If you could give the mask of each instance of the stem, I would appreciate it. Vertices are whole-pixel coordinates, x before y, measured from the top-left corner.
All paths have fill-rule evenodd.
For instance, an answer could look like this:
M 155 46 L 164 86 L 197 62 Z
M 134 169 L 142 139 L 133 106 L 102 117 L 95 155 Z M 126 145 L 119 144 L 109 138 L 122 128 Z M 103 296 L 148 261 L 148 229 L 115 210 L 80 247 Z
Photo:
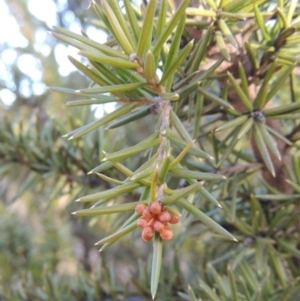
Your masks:
M 170 113 L 172 108 L 169 100 L 161 100 L 161 121 L 160 132 L 162 136 L 163 136 L 160 144 L 158 150 L 158 165 L 162 164 L 164 160 L 166 160 L 167 157 L 169 153 L 169 146 L 168 139 L 166 135 L 167 132 L 170 124 Z M 157 201 L 161 201 L 164 196 L 164 190 L 167 186 L 166 183 L 162 183 L 164 184 L 158 184 L 157 187 Z
M 157 151 L 158 155 L 157 164 L 159 167 L 166 160 L 170 150 L 167 135 L 170 123 L 170 115 L 172 107 L 170 100 L 163 100 L 160 96 L 155 97 L 157 109 L 161 112 L 161 116 L 160 135 L 163 137 Z M 148 80 L 148 83 L 153 90 L 159 95 L 165 91 L 165 87 L 159 84 L 156 79 L 152 79 L 150 83 Z M 161 201 L 164 196 L 164 189 L 167 188 L 166 182 L 162 184 L 157 184 L 156 189 L 156 200 Z M 137 60 L 135 53 L 131 55 L 130 60 L 134 61 L 139 63 L 139 68 L 136 69 L 139 74 L 145 78 L 144 69 L 144 65 L 142 61 Z
M 160 131 L 161 135 L 163 135 L 158 151 L 159 156 L 158 159 L 160 161 L 164 160 L 168 154 L 168 138 L 165 136 L 170 124 L 170 118 L 171 104 L 169 100 L 162 100 L 161 105 L 161 122 Z

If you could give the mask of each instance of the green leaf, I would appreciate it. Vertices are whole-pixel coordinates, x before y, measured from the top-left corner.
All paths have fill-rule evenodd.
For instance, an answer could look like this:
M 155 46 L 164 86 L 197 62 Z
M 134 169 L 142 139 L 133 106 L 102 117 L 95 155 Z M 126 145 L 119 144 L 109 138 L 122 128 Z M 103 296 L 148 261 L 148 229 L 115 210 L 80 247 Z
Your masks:
M 158 173 L 158 166 L 156 166 L 154 170 L 154 171 L 151 183 L 150 190 L 150 198 L 151 202 L 155 202 L 157 198 L 157 189 Z
M 193 72 L 198 70 L 200 65 L 204 58 L 206 53 L 207 47 L 211 38 L 212 30 L 212 26 L 209 26 L 209 27 L 200 40 L 197 44 L 194 51 L 190 57 L 186 65 L 187 67 L 190 66 L 189 71 L 189 72 Z
M 157 163 L 155 160 L 151 165 L 144 169 L 139 172 L 135 171 L 134 175 L 131 178 L 132 181 L 137 181 L 141 179 L 143 179 L 151 175 L 152 174 L 154 174 L 155 168 L 157 164 Z
M 254 101 L 254 108 L 258 110 L 261 110 L 266 105 L 269 100 L 268 98 L 267 100 L 267 96 L 269 89 L 270 85 L 270 81 L 277 69 L 278 65 L 277 61 L 274 61 L 268 69 L 267 73 L 265 74 L 263 82 L 257 94 L 257 96 L 255 100 Z
M 126 220 L 120 228 L 115 234 L 119 232 L 131 224 L 132 224 L 133 230 L 137 228 L 133 226 L 136 225 L 137 227 L 136 220 L 141 216 L 135 212 L 134 212 L 130 218 Z M 104 244 L 101 248 L 99 252 L 101 252 L 107 249 L 108 248 L 115 242 L 120 238 L 121 238 L 121 236 L 115 235 L 115 237 L 109 240 L 109 242 L 104 243 Z M 124 236 L 126 233 L 123 232 Z M 128 230 L 129 232 L 131 231 L 129 230 Z
M 162 204 L 166 205 L 170 205 L 177 201 L 185 195 L 194 193 L 196 191 L 202 187 L 203 186 L 203 182 L 196 182 L 196 183 L 189 186 L 185 188 L 178 190 L 170 196 L 166 196 L 162 201 Z
M 177 177 L 189 179 L 202 180 L 224 180 L 227 178 L 224 176 L 219 174 L 205 173 L 196 171 L 192 171 L 187 169 L 181 168 L 174 168 L 170 170 L 170 172 L 171 174 Z
M 300 194 L 289 195 L 287 194 L 258 194 L 260 195 L 256 195 L 256 199 L 257 198 L 261 200 L 276 201 L 286 201 L 291 200 L 298 199 L 300 198 Z
M 229 276 L 231 291 L 232 294 L 231 295 L 232 301 L 239 301 L 238 293 L 237 289 L 236 280 L 235 282 L 235 277 L 232 270 L 230 266 L 228 266 L 227 271 Z
M 133 222 L 127 226 L 123 228 L 111 235 L 107 236 L 107 237 L 102 239 L 95 244 L 96 245 L 104 244 L 112 241 L 114 242 L 122 237 L 138 228 L 136 221 Z
M 226 139 L 221 142 L 222 143 L 218 145 L 219 148 L 223 146 L 222 144 L 226 144 L 228 139 L 230 139 L 230 141 L 228 145 L 226 147 L 221 158 L 217 164 L 216 166 L 219 168 L 225 161 L 228 157 L 228 156 L 234 152 L 234 148 L 238 141 L 237 136 L 240 130 L 241 126 L 239 126 L 231 131 L 226 138 Z
M 211 229 L 233 241 L 237 241 L 237 239 L 225 229 L 217 223 L 207 215 L 188 202 L 184 199 L 181 198 L 176 200 L 176 204 L 186 210 L 191 214 L 196 217 L 204 224 Z
M 239 268 L 241 271 L 242 277 L 243 275 L 246 280 L 246 284 L 247 282 L 248 287 L 250 287 L 252 291 L 256 292 L 259 285 L 257 278 L 253 270 L 254 269 L 251 269 L 248 263 L 244 260 L 239 264 Z
M 232 13 L 224 11 L 220 11 L 219 13 L 219 17 L 220 15 L 221 17 L 235 20 L 237 19 L 238 20 L 246 20 L 248 16 L 247 14 Z
M 176 113 L 172 110 L 170 115 L 172 123 L 173 124 L 177 131 L 184 140 L 189 143 L 193 140 L 192 139 L 189 134 L 186 130 L 184 126 L 178 117 Z M 169 137 L 172 137 L 173 140 L 177 139 L 175 135 L 170 133 Z
M 212 160 L 213 159 L 210 155 L 199 149 L 194 146 L 193 146 L 189 149 L 189 153 L 201 158 Z M 172 143 L 178 146 L 179 148 L 184 149 L 186 148 L 188 144 L 180 139 L 179 137 L 171 133 L 169 133 L 168 137 Z M 191 143 L 192 141 L 188 142 Z M 177 127 L 176 128 L 177 130 Z
M 212 101 L 218 103 L 220 105 L 233 110 L 236 111 L 236 112 L 239 116 L 241 114 L 235 110 L 232 106 L 232 105 L 227 102 L 216 95 L 207 91 L 207 90 L 201 87 L 198 87 L 197 90 L 198 91 L 202 94 L 207 98 Z
M 115 160 L 120 161 L 132 156 L 136 154 L 146 150 L 146 149 L 154 147 L 160 143 L 161 141 L 161 137 L 157 137 L 159 138 L 145 140 L 131 147 L 128 147 L 119 151 L 106 155 L 104 159 L 101 161 L 111 161 Z
M 271 37 L 268 31 L 267 30 L 265 23 L 265 21 L 261 13 L 256 4 L 254 4 L 254 9 L 255 15 L 257 22 L 258 25 L 264 37 L 265 41 L 269 42 L 270 40 L 271 42 Z
M 170 65 L 168 69 L 165 69 L 162 77 L 160 81 L 160 84 L 163 85 L 169 78 L 173 76 L 176 71 L 190 53 L 191 50 L 193 46 L 194 41 L 192 39 L 186 46 L 178 55 L 176 59 Z
M 300 112 L 296 112 L 298 113 L 282 114 L 278 115 L 274 115 L 268 116 L 268 119 L 272 119 L 289 120 L 299 120 L 300 118 Z M 290 141 L 288 144 L 292 144 Z
M 187 15 L 197 16 L 208 17 L 216 17 L 216 12 L 214 11 L 207 10 L 200 8 L 188 7 L 186 10 Z
M 286 274 L 284 265 L 278 253 L 274 248 L 273 246 L 269 245 L 268 246 L 269 250 L 269 254 L 274 267 L 277 274 L 283 287 L 286 287 L 288 284 L 288 278 Z
M 117 97 L 113 96 L 111 96 L 101 95 L 101 98 L 94 98 L 87 100 L 78 100 L 68 101 L 66 104 L 66 106 L 71 106 L 69 107 L 76 106 L 80 106 L 98 104 L 103 104 L 107 103 L 116 102 L 120 100 Z
M 231 120 L 226 122 L 226 123 L 219 127 L 215 129 L 216 133 L 217 131 L 221 131 L 229 129 L 233 127 L 236 127 L 240 125 L 245 123 L 245 122 L 248 118 L 248 116 L 247 115 L 243 115 L 238 117 Z
M 133 191 L 139 187 L 140 187 L 140 184 L 138 183 L 134 183 L 130 182 L 132 183 L 127 183 L 117 187 L 111 189 L 82 197 L 76 200 L 76 202 L 94 202 L 99 200 L 100 199 L 110 199 L 127 193 Z
M 89 174 L 95 173 L 97 172 L 99 173 L 111 168 L 112 167 L 113 167 L 112 163 L 110 162 L 105 162 L 91 170 L 91 171 L 87 173 Z
M 238 95 L 240 99 L 243 103 L 249 112 L 252 112 L 253 110 L 253 105 L 248 95 L 244 93 L 244 92 L 234 78 L 231 73 L 227 72 L 228 77 L 231 83 Z M 248 79 L 244 78 L 244 89 L 248 88 L 248 85 L 247 80 Z M 242 69 L 240 68 L 240 70 L 244 70 Z M 242 86 L 243 88 L 243 84 L 242 82 Z
M 91 96 L 83 93 L 79 93 L 78 90 L 70 89 L 68 88 L 56 87 L 51 86 L 47 88 L 50 89 L 48 90 L 55 92 L 62 93 L 70 95 L 83 97 L 90 98 L 91 98 Z M 95 98 L 95 96 L 92 97 Z
M 218 21 L 217 20 L 220 29 L 227 40 L 229 42 L 235 47 L 238 47 L 237 43 L 234 36 L 231 31 L 230 29 L 224 20 L 220 18 Z
M 291 255 L 295 257 L 300 259 L 300 250 L 299 250 L 292 244 L 288 242 L 283 239 L 277 239 L 277 242 L 279 246 Z
M 285 81 L 291 74 L 293 70 L 295 67 L 295 65 L 292 65 L 280 76 L 279 77 L 272 85 L 269 92 L 268 93 L 266 97 L 267 101 L 273 98 L 278 91 L 282 88 Z
M 223 207 L 221 205 L 214 196 L 207 191 L 204 187 L 200 187 L 199 192 L 201 195 L 209 201 L 221 208 Z
M 190 150 L 193 147 L 195 140 L 192 141 L 188 144 L 186 146 L 181 152 L 171 163 L 169 167 L 171 169 L 177 165 L 184 157 Z
M 132 4 L 130 0 L 124 0 L 124 4 L 128 19 L 130 24 L 130 28 L 132 29 L 134 36 L 137 42 L 140 34 L 140 29 L 138 23 L 138 19 L 137 21 L 136 15 L 132 6 Z
M 280 29 L 286 29 L 288 27 L 287 20 L 285 14 L 281 8 L 279 7 L 277 7 L 278 19 L 278 21 Z M 282 37 L 278 38 L 281 39 L 281 38 Z
M 88 77 L 97 84 L 101 86 L 105 86 L 106 85 L 110 83 L 102 78 L 101 78 L 93 71 L 72 57 L 70 56 L 68 56 L 68 58 L 75 67 Z M 81 92 L 77 90 L 78 94 L 77 93 L 78 97 L 81 93 Z M 82 92 L 83 95 L 86 92 Z M 86 97 L 92 97 L 87 95 Z
M 126 183 L 130 182 L 130 178 L 135 174 L 132 171 L 125 166 L 119 162 L 115 161 L 112 161 L 113 166 L 119 170 L 121 172 L 129 178 L 124 182 Z M 142 184 L 142 185 L 149 186 L 151 185 L 151 183 L 150 181 L 145 179 L 141 179 L 141 180 L 136 181 Z
M 88 38 L 72 32 L 66 29 L 55 26 L 53 26 L 54 30 L 55 30 L 66 36 L 74 39 L 79 41 L 83 43 L 82 45 L 87 45 L 104 53 L 111 56 L 116 57 L 122 58 L 126 60 L 127 59 L 128 61 L 129 56 L 120 51 L 108 46 L 104 44 L 101 44 Z M 89 50 L 86 48 L 82 48 L 87 50 Z M 61 37 L 61 35 L 58 36 Z M 55 34 L 54 32 L 53 35 Z
M 299 185 L 295 183 L 290 180 L 286 179 L 285 181 L 290 184 L 297 193 L 300 193 L 300 185 Z M 294 166 L 297 168 L 295 164 Z M 296 174 L 296 171 L 295 172 Z
M 141 61 L 143 61 L 143 57 L 147 50 L 149 50 L 151 46 L 151 43 L 152 35 L 154 18 L 157 4 L 157 0 L 150 0 L 147 9 L 140 34 L 137 47 L 136 54 L 137 58 Z
M 105 181 L 111 184 L 116 185 L 122 185 L 123 183 L 123 182 L 107 176 L 100 173 L 96 173 L 97 175 L 98 176 Z
M 193 290 L 190 285 L 189 287 L 188 285 L 188 289 L 189 301 L 197 301 L 197 299 Z
M 180 5 L 176 11 L 163 30 L 160 36 L 159 36 L 152 49 L 153 54 L 156 56 L 161 50 L 163 46 L 163 45 L 167 39 L 178 23 L 180 19 L 184 16 L 186 7 L 187 7 L 190 1 L 191 0 L 183 0 Z
M 182 100 L 188 96 L 198 88 L 201 82 L 199 81 L 197 82 L 189 83 L 189 84 L 179 91 L 178 92 L 180 96 L 180 100 L 181 98 Z
M 79 210 L 72 213 L 73 214 L 79 216 L 94 216 L 108 214 L 120 213 L 121 212 L 133 211 L 137 205 L 137 204 L 142 203 L 147 204 L 148 202 L 149 201 L 146 201 L 142 202 L 134 202 L 123 204 L 116 205 L 104 207 L 98 207 L 90 209 Z
M 108 93 L 108 92 L 111 93 L 123 92 L 133 90 L 141 87 L 147 84 L 145 83 L 133 83 L 129 84 L 113 85 L 99 87 L 97 88 L 93 88 L 83 89 L 79 90 L 79 92 L 89 94 Z
M 288 12 L 286 16 L 287 23 L 288 27 L 290 25 L 293 18 L 293 16 L 298 4 L 299 4 L 297 0 L 291 0 L 289 4 L 289 8 Z
M 156 69 L 155 58 L 151 50 L 148 50 L 145 57 L 144 69 L 144 73 L 146 80 L 150 83 L 155 83 L 156 73 Z
M 108 114 L 100 119 L 79 128 L 74 131 L 71 132 L 64 136 L 70 137 L 69 138 L 69 140 L 78 138 L 94 130 L 99 127 L 108 123 L 113 120 L 114 120 L 127 113 L 131 111 L 134 107 L 134 105 L 130 104 L 126 105 L 124 105 L 112 112 L 113 113 Z
M 249 118 L 243 125 L 240 130 L 238 134 L 237 139 L 239 139 L 245 135 L 253 126 L 254 120 L 253 118 Z
M 108 2 L 110 7 L 112 10 L 120 25 L 132 47 L 135 48 L 136 46 L 136 38 L 135 40 L 130 32 L 127 21 L 124 16 L 122 12 L 118 3 L 118 1 L 114 0 L 109 0 Z
M 98 20 L 92 19 L 90 22 L 91 24 L 99 27 L 111 33 L 112 33 L 112 36 L 114 36 L 114 42 L 118 42 L 118 41 L 117 37 L 113 34 L 113 32 L 114 31 L 106 14 L 102 6 L 101 8 L 95 1 L 92 1 L 91 3 L 96 14 L 100 17 L 100 20 Z
M 269 153 L 262 134 L 260 129 L 256 122 L 254 124 L 254 136 L 257 146 L 264 161 L 266 166 L 274 178 L 275 176 L 275 170 Z
M 120 75 L 115 72 L 112 72 L 112 70 L 111 66 L 104 64 L 99 63 L 94 61 L 90 61 L 90 65 L 91 64 L 89 68 L 94 72 L 101 78 L 107 82 L 107 85 L 115 85 L 127 83 L 128 80 L 126 78 L 125 82 Z M 115 69 L 118 67 L 114 67 Z
M 132 54 L 134 51 L 133 46 L 128 39 L 124 30 L 118 20 L 114 12 L 111 8 L 108 1 L 106 0 L 102 0 L 102 1 L 104 12 L 106 16 L 109 21 L 111 28 L 112 29 L 111 34 L 114 35 L 121 46 L 127 54 Z M 95 2 L 92 3 L 97 10 L 97 6 Z
M 226 44 L 224 40 L 221 32 L 220 31 L 216 31 L 215 34 L 215 39 L 218 46 L 222 55 L 223 55 L 225 59 L 229 61 L 231 60 L 230 55 L 227 48 Z
M 168 53 L 165 64 L 164 65 L 164 72 L 169 69 L 171 65 L 177 58 L 178 52 L 180 47 L 180 43 L 182 38 L 183 31 L 185 27 L 186 15 L 184 15 L 179 21 L 178 25 L 174 34 L 174 36 Z
M 164 184 L 166 182 L 166 178 L 169 170 L 170 162 L 170 155 L 167 155 L 162 161 L 159 167 L 158 176 L 158 183 L 160 184 Z
M 267 125 L 266 126 L 266 127 L 270 133 L 271 134 L 279 139 L 283 141 L 288 145 L 293 145 L 293 143 L 287 139 L 284 135 L 279 133 L 279 132 L 274 130 L 274 129 Z M 270 118 L 269 116 L 268 118 Z
M 130 114 L 122 118 L 121 118 L 112 124 L 107 127 L 106 129 L 114 129 L 132 122 L 150 114 L 150 106 L 147 106 L 147 107 L 137 110 Z
M 247 53 L 247 54 L 251 61 L 256 71 L 257 70 L 258 70 L 260 66 L 260 62 L 259 64 L 257 53 L 256 55 L 255 51 L 252 46 L 248 41 L 245 41 L 245 46 Z
M 256 3 L 257 5 L 261 5 L 268 1 L 266 0 L 233 0 L 229 1 L 221 1 L 225 3 L 221 6 L 225 11 L 245 13 L 254 11 L 253 10 L 253 3 Z
M 242 63 L 240 61 L 239 64 L 239 76 L 241 80 L 241 86 L 242 90 L 246 96 L 247 99 L 250 100 L 248 85 L 248 81 L 246 73 Z M 251 100 L 250 103 L 253 111 L 253 106 Z M 248 103 L 249 108 L 247 107 L 250 112 L 252 110 L 249 110 L 250 107 Z
M 171 213 L 179 217 L 181 217 L 181 212 L 175 208 L 171 206 L 164 206 L 165 209 Z
M 55 37 L 57 39 L 67 44 L 83 50 L 90 51 L 95 50 L 92 47 L 77 40 L 71 38 L 62 34 L 57 33 L 55 32 L 51 32 L 51 35 Z
M 204 281 L 201 280 L 200 282 L 200 286 L 202 290 L 203 290 L 205 294 L 209 299 L 209 300 L 214 301 L 222 301 L 218 296 L 211 288 L 211 287 L 207 285 Z
M 223 281 L 222 277 L 220 276 L 211 263 L 208 263 L 207 266 L 207 270 L 209 274 L 213 277 L 213 281 L 215 284 L 215 285 L 220 292 L 221 296 L 223 295 L 224 296 L 228 295 L 228 291 L 226 285 L 227 283 Z
M 264 110 L 263 112 L 266 117 L 275 115 L 279 115 L 292 112 L 300 109 L 300 102 L 295 102 L 297 103 L 292 103 L 269 109 Z
M 256 124 L 259 128 L 262 135 L 262 137 L 268 147 L 271 151 L 277 158 L 279 160 L 281 160 L 281 155 L 277 147 L 276 142 L 273 138 L 269 133 L 265 125 L 261 123 L 256 123 Z
M 151 291 L 152 299 L 154 300 L 157 290 L 159 282 L 160 274 L 162 263 L 162 255 L 163 243 L 161 238 L 160 237 L 158 232 L 156 232 L 153 241 L 153 256 L 152 260 L 151 277 Z
M 158 154 L 157 152 L 143 164 L 135 171 L 134 175 L 130 176 L 131 177 L 134 179 L 135 179 L 137 175 L 138 178 L 138 174 L 141 172 L 145 171 L 154 167 L 157 163 Z
M 166 0 L 162 0 L 160 1 L 159 14 L 157 22 L 156 34 L 156 38 L 158 38 L 161 34 L 165 26 L 166 22 L 166 17 L 168 5 L 168 1 Z
M 78 54 L 88 58 L 89 60 L 97 62 L 104 64 L 108 64 L 115 67 L 124 68 L 135 68 L 139 67 L 138 63 L 127 60 L 121 59 L 123 58 L 118 58 L 106 55 L 99 52 L 93 51 L 95 52 L 81 50 Z
M 172 93 L 166 92 L 164 92 L 158 95 L 164 100 L 176 101 L 179 100 L 180 96 L 178 93 L 174 93 L 170 92 Z

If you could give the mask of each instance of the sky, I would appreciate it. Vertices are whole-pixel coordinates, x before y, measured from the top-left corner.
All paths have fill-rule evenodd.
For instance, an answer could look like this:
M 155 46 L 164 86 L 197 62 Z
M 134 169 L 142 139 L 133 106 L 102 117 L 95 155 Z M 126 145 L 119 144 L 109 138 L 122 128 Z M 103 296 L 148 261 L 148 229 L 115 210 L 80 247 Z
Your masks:
M 30 97 L 32 92 L 36 95 L 40 95 L 46 92 L 47 88 L 43 80 L 43 71 L 40 66 L 38 61 L 35 56 L 29 53 L 17 56 L 17 52 L 14 48 L 20 47 L 21 48 L 28 46 L 28 40 L 22 34 L 16 20 L 11 14 L 6 4 L 5 0 L 0 0 L 0 45 L 6 44 L 10 47 L 1 52 L 0 63 L 0 80 L 4 81 L 7 87 L 0 90 L 0 98 L 6 106 L 10 106 L 16 99 L 15 89 L 13 80 L 7 69 L 17 60 L 17 65 L 20 70 L 25 73 L 33 80 L 33 85 L 24 79 L 21 86 L 20 93 L 26 97 Z M 64 9 L 67 4 L 67 0 L 59 0 L 57 5 L 51 0 L 27 0 L 27 4 L 29 12 L 39 19 L 44 21 L 50 29 L 53 25 L 58 25 L 57 20 L 57 12 Z M 55 58 L 59 66 L 58 70 L 61 76 L 67 76 L 76 69 L 66 58 L 68 54 L 78 58 L 77 49 L 71 46 L 67 46 L 62 43 L 58 43 L 54 50 Z M 49 34 L 46 30 L 41 28 L 35 32 L 35 38 L 34 49 L 46 57 L 51 51 L 50 46 L 46 44 L 46 40 Z M 102 43 L 106 42 L 107 37 L 104 31 L 99 30 L 93 26 L 88 26 L 86 29 L 87 34 L 92 38 Z M 69 11 L 64 17 L 69 25 L 68 29 L 80 34 L 80 26 L 76 19 L 74 12 Z M 103 115 L 103 110 L 102 106 L 98 106 L 97 117 Z M 104 111 L 110 111 L 114 109 L 114 105 L 107 104 Z M 82 9 L 88 9 L 88 4 Z

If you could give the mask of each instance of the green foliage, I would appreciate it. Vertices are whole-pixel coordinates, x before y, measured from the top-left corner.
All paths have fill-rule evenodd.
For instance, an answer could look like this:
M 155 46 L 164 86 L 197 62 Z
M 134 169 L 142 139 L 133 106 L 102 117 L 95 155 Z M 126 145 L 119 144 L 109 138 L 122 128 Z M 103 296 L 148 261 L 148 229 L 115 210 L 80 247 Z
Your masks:
M 110 35 L 105 45 L 92 40 L 84 33 L 80 35 L 55 26 L 52 36 L 79 49 L 82 61 L 69 56 L 70 61 L 90 80 L 90 85 L 71 89 L 53 87 L 52 91 L 63 92 L 79 98 L 68 102 L 68 106 L 80 106 L 77 113 L 83 112 L 80 121 L 74 116 L 70 117 L 71 131 L 64 135 L 70 142 L 50 133 L 56 131 L 51 125 L 40 130 L 40 124 L 25 131 L 16 124 L 3 126 L 0 158 L 7 163 L 0 172 L 15 177 L 12 168 L 15 162 L 25 164 L 34 174 L 22 183 L 21 192 L 41 182 L 41 177 L 59 177 L 68 175 L 59 192 L 73 197 L 83 207 L 74 212 L 75 216 L 88 216 L 106 218 L 113 226 L 113 231 L 97 242 L 103 252 L 130 233 L 130 244 L 140 239 L 136 234 L 138 214 L 134 210 L 137 204 L 148 204 L 158 200 L 169 212 L 181 215 L 180 224 L 171 228 L 176 233 L 171 243 L 164 242 L 157 231 L 154 235 L 152 263 L 148 265 L 141 281 L 132 278 L 131 282 L 144 297 L 158 295 L 159 300 L 195 300 L 199 297 L 204 300 L 297 300 L 299 296 L 299 204 L 300 186 L 299 129 L 300 103 L 297 98 L 299 77 L 299 6 L 296 1 L 219 1 L 207 0 L 194 4 L 182 0 L 177 7 L 172 1 L 151 0 L 137 8 L 129 1 L 124 1 L 125 10 L 121 9 L 117 0 L 103 0 L 91 3 L 100 20 L 89 20 L 93 24 L 98 25 Z M 180 271 L 177 254 L 170 260 L 171 249 L 178 254 L 182 245 L 196 249 L 196 257 L 188 260 L 192 273 Z M 116 102 L 115 110 L 97 119 L 87 113 L 81 106 Z M 65 190 L 65 184 L 74 180 L 76 192 Z M 92 299 L 99 298 L 92 284 L 88 290 Z M 163 267 L 168 261 L 170 274 L 166 276 Z M 67 130 L 54 120 L 61 134 Z M 144 125 L 148 126 L 147 136 L 140 134 Z M 125 133 L 132 138 L 129 144 L 121 135 Z M 117 300 L 116 291 L 108 291 Z M 120 292 L 126 296 L 126 289 Z

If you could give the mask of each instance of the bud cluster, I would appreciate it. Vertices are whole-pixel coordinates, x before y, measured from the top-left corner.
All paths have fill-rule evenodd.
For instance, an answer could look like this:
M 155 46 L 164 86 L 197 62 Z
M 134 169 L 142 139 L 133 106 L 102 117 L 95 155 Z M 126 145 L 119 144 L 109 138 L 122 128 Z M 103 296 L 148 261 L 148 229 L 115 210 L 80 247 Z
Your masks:
M 171 213 L 164 208 L 160 202 L 156 201 L 147 206 L 144 204 L 138 204 L 135 209 L 138 214 L 142 215 L 137 221 L 138 227 L 143 228 L 142 239 L 147 242 L 151 240 L 154 235 L 155 231 L 159 232 L 162 239 L 165 240 L 171 240 L 173 236 L 173 231 L 168 227 L 168 223 L 173 224 L 178 223 L 180 217 Z

